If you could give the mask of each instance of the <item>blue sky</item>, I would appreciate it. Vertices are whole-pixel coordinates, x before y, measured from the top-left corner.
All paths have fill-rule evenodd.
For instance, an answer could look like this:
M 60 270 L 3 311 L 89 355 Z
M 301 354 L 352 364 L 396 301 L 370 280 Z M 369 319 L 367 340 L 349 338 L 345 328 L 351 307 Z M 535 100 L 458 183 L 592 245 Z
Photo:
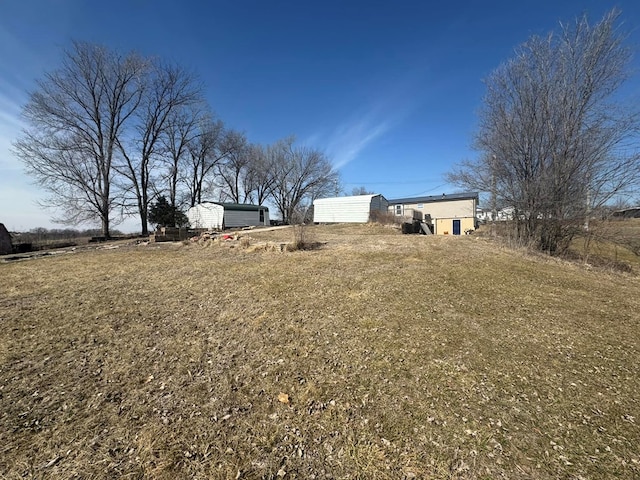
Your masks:
M 442 178 L 455 162 L 477 155 L 470 147 L 484 90 L 482 79 L 512 54 L 514 48 L 533 34 L 543 34 L 585 12 L 595 21 L 614 5 L 620 9 L 633 47 L 640 45 L 640 4 L 637 0 L 607 1 L 400 1 L 214 1 L 116 0 L 100 2 L 77 0 L 0 0 L 0 220 L 10 230 L 26 230 L 39 226 L 58 227 L 50 221 L 52 213 L 36 205 L 43 198 L 9 148 L 21 129 L 20 110 L 36 80 L 59 64 L 62 50 L 73 39 L 103 44 L 124 51 L 134 50 L 178 62 L 201 75 L 211 107 L 228 126 L 245 132 L 252 142 L 269 143 L 294 133 L 300 143 L 324 149 L 340 172 L 346 191 L 362 185 L 389 198 L 455 192 Z M 640 80 L 636 71 L 629 92 L 640 95 Z M 125 230 L 138 230 L 135 218 L 121 227 Z

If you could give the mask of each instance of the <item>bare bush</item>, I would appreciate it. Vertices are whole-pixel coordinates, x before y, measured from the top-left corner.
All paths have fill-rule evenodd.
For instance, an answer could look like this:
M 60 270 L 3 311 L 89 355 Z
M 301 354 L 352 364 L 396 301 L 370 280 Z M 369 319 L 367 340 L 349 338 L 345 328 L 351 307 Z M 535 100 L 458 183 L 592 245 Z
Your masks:
M 292 225 L 292 233 L 293 239 L 292 243 L 288 245 L 288 250 L 290 251 L 305 250 L 309 245 L 309 236 L 307 230 L 307 225 L 303 224 Z
M 615 9 L 593 26 L 584 16 L 545 37 L 533 36 L 516 50 L 516 55 L 493 72 L 486 81 L 487 89 L 475 143 L 482 156 L 477 160 L 465 162 L 448 175 L 449 181 L 465 187 L 491 192 L 493 203 L 513 207 L 512 235 L 518 244 L 534 244 L 539 250 L 554 254 L 565 253 L 592 213 L 625 191 L 634 191 L 638 186 L 640 174 L 637 134 L 640 116 L 633 102 L 622 103 L 617 95 L 629 75 L 631 52 L 624 44 L 626 38 L 619 26 L 619 13 Z
M 372 223 L 377 223 L 383 225 L 398 225 L 402 222 L 402 218 L 395 215 L 393 212 L 375 210 L 370 213 L 370 217 L 369 221 Z

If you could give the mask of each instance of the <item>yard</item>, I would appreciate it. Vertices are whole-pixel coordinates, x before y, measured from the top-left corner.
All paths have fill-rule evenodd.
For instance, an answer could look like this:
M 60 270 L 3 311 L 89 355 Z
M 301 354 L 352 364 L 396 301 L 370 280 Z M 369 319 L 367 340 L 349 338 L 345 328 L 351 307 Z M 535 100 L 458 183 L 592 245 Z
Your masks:
M 503 248 L 484 237 L 404 236 L 385 226 L 309 227 L 305 233 L 318 244 L 314 250 L 283 252 L 274 246 L 291 240 L 291 231 L 250 232 L 244 241 L 135 245 L 126 243 L 0 265 L 0 478 L 335 478 L 349 479 L 455 478 L 639 478 L 640 474 L 640 277 L 635 273 L 615 273 Z

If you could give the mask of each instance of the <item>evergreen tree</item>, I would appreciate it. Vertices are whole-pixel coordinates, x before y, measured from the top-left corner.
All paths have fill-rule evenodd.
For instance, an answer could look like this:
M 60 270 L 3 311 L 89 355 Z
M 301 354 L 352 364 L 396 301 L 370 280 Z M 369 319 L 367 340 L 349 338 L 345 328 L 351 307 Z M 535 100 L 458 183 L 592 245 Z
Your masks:
M 159 196 L 156 201 L 156 202 L 151 205 L 149 215 L 149 222 L 155 225 L 170 227 L 183 227 L 188 225 L 188 220 L 185 214 L 176 207 L 173 207 L 164 196 Z

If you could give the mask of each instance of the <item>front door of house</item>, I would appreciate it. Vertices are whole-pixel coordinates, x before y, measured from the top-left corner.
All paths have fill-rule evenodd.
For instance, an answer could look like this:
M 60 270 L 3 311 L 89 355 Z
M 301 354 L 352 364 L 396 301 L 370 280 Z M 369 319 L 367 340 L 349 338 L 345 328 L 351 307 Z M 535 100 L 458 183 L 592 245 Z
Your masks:
M 461 221 L 459 220 L 453 220 L 453 235 L 460 235 L 461 233 Z

